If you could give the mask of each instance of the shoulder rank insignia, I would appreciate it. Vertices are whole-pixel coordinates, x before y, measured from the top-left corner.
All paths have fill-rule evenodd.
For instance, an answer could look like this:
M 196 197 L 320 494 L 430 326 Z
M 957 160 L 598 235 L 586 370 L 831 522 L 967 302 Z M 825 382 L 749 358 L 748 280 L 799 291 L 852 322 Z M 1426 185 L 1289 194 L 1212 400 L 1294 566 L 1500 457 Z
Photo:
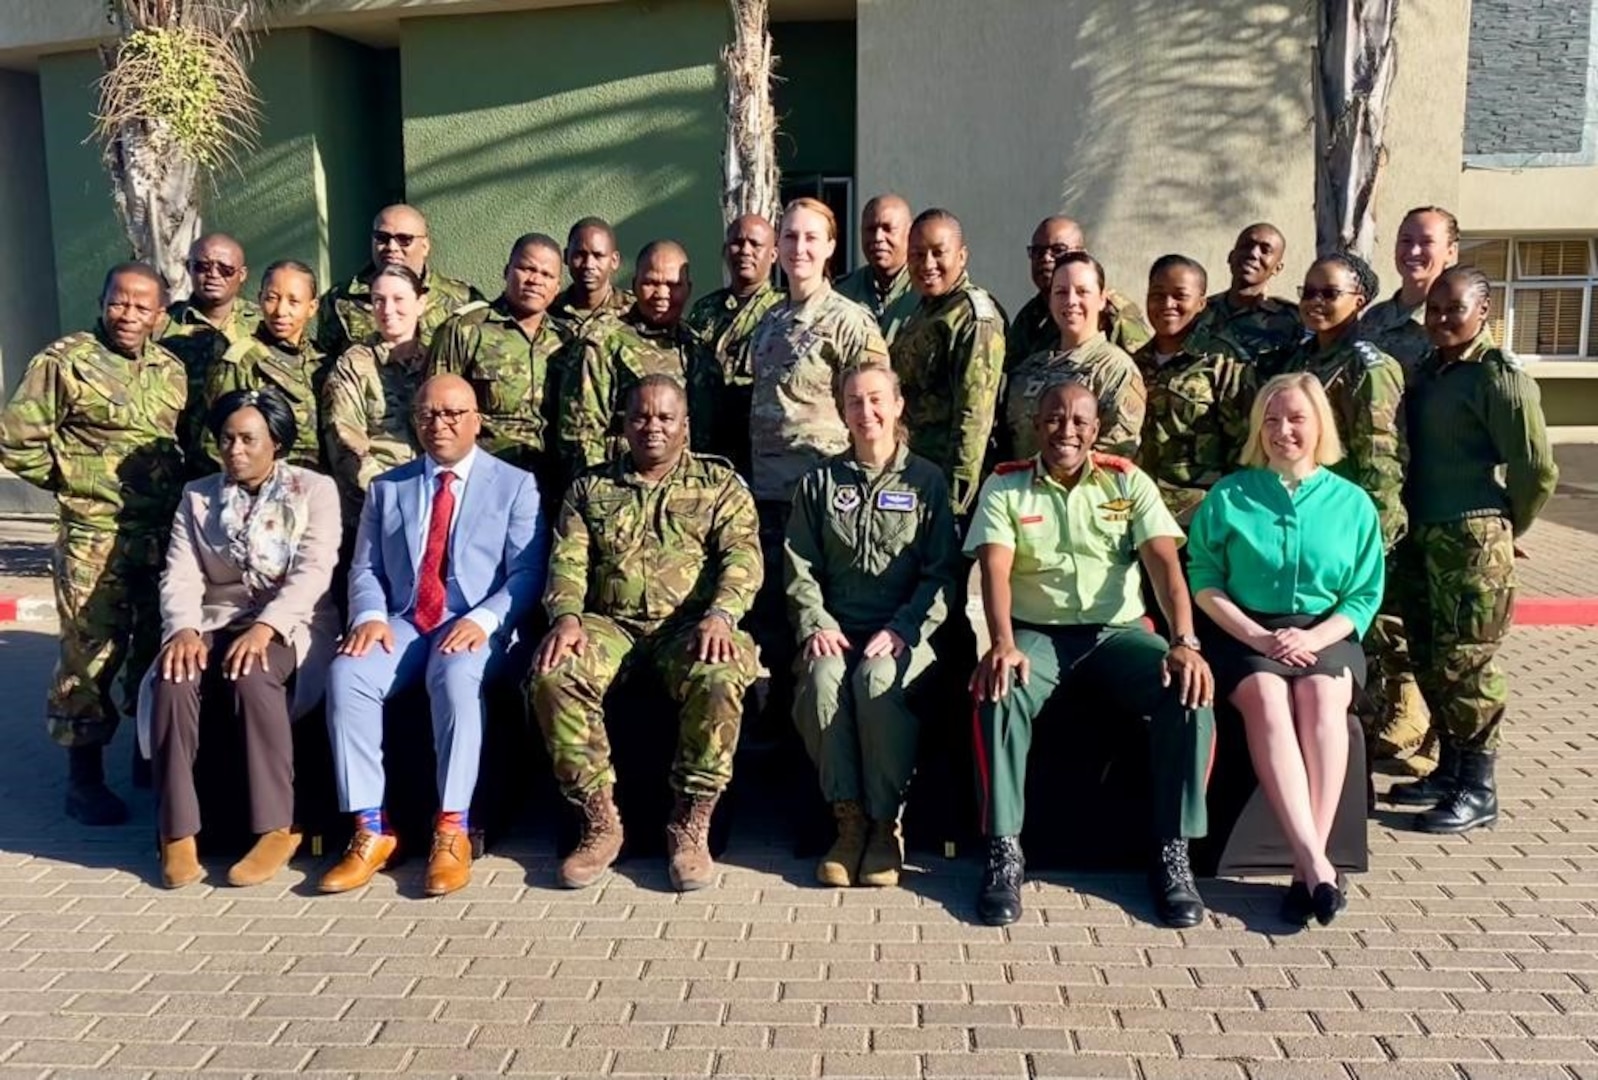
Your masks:
M 1094 451 L 1091 455 L 1091 459 L 1096 466 L 1116 473 L 1129 474 L 1134 467 L 1134 463 L 1130 460 L 1120 456 Z
M 978 287 L 972 286 L 967 291 L 975 316 L 980 320 L 989 321 L 996 321 L 999 317 L 996 305 L 986 291 Z
M 1033 464 L 1031 458 L 1022 460 L 1006 462 L 996 465 L 993 471 L 995 475 L 1001 476 L 1013 474 L 1031 469 Z
M 485 300 L 474 300 L 462 305 L 454 310 L 454 315 L 463 315 L 489 308 L 490 304 Z
M 1380 366 L 1382 362 L 1386 357 L 1384 353 L 1372 343 L 1364 340 L 1354 342 L 1353 348 L 1364 363 L 1366 368 L 1373 369 Z

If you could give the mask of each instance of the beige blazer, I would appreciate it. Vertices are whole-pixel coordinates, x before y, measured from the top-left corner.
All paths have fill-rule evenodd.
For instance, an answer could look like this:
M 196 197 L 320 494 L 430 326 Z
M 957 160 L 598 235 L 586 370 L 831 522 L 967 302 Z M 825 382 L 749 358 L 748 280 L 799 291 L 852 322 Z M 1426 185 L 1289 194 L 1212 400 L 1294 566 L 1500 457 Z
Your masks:
M 308 497 L 307 525 L 283 583 L 274 594 L 253 598 L 244 582 L 241 568 L 232 561 L 218 515 L 223 476 L 218 473 L 186 484 L 175 516 L 160 592 L 163 643 L 185 627 L 208 633 L 245 621 L 264 621 L 297 651 L 297 666 L 293 714 L 302 715 L 321 699 L 340 627 L 330 588 L 341 541 L 340 501 L 332 478 L 281 462 L 277 465 L 298 474 Z

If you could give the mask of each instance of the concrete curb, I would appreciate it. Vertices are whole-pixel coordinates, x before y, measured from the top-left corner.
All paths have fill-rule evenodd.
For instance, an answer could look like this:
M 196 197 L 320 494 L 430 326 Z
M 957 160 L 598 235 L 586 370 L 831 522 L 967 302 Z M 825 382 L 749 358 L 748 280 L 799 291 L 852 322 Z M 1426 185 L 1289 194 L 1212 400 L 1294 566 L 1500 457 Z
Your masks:
M 55 616 L 55 605 L 51 598 L 43 597 L 0 596 L 0 623 L 25 622 L 49 620 Z

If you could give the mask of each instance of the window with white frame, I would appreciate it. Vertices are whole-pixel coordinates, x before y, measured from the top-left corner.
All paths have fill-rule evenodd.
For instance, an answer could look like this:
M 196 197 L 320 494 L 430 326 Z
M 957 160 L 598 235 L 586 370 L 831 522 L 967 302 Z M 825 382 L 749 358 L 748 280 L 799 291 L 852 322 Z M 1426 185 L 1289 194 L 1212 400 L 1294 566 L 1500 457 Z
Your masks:
M 1492 281 L 1490 322 L 1494 338 L 1520 356 L 1549 359 L 1598 359 L 1598 237 L 1523 236 L 1517 237 L 1461 237 L 1459 263 L 1480 268 Z

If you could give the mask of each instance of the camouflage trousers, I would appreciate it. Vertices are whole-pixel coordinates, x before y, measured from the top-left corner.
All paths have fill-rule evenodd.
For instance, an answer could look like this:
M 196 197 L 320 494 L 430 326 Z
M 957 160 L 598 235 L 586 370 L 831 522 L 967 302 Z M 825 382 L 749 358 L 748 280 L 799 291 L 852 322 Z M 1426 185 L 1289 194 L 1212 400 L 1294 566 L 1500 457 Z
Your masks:
M 1414 526 L 1401 551 L 1401 577 L 1415 674 L 1435 724 L 1457 744 L 1469 749 L 1490 750 L 1497 748 L 1507 704 L 1507 682 L 1495 656 L 1511 624 L 1515 585 L 1513 535 L 1507 519 L 1494 516 Z
M 616 780 L 605 722 L 604 699 L 614 682 L 637 664 L 650 665 L 679 709 L 677 749 L 671 779 L 673 789 L 686 795 L 717 795 L 730 783 L 741 723 L 744 694 L 757 675 L 753 642 L 743 631 L 734 631 L 735 657 L 730 663 L 704 664 L 695 658 L 696 624 L 637 635 L 605 616 L 583 614 L 580 621 L 589 641 L 581 656 L 571 655 L 548 673 L 528 677 L 527 694 L 539 724 L 563 795 L 574 800 Z
M 1397 578 L 1402 573 L 1396 553 L 1388 556 L 1387 585 L 1382 605 L 1363 643 L 1369 672 L 1362 698 L 1356 705 L 1368 736 L 1381 730 L 1391 721 L 1393 709 L 1399 704 L 1394 698 L 1398 684 L 1415 679 L 1410 644 L 1404 621 L 1404 604 Z
M 165 531 L 99 529 L 63 521 L 54 552 L 54 588 L 61 635 L 58 660 L 46 705 L 49 736 L 64 747 L 105 745 L 112 739 L 122 712 L 133 715 L 140 681 L 160 647 L 159 581 L 164 562 Z M 115 701 L 112 688 L 121 674 L 122 703 Z

